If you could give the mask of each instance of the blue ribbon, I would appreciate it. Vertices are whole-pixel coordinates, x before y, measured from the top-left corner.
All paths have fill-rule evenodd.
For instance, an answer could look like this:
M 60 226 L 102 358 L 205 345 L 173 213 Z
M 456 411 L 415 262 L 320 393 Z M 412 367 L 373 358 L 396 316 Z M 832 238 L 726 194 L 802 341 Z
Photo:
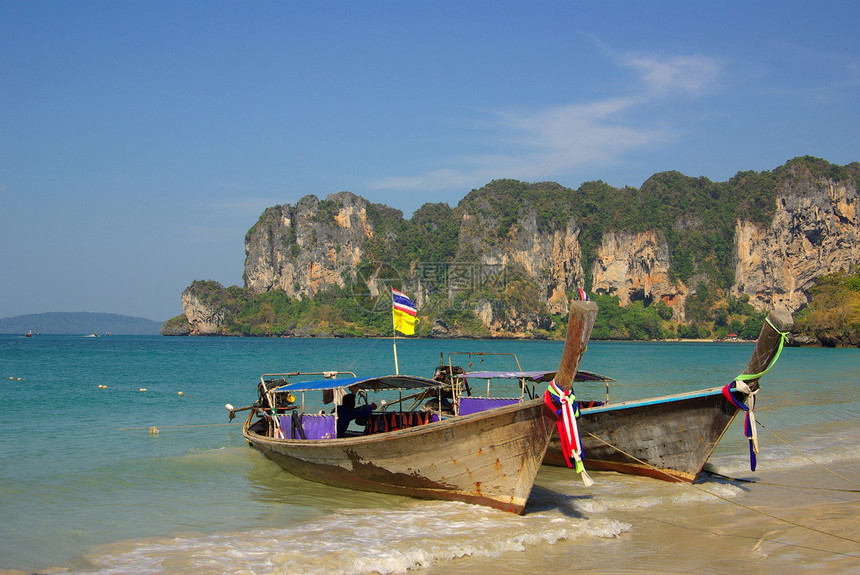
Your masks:
M 738 401 L 732 394 L 732 385 L 736 382 L 732 382 L 724 387 L 722 391 L 723 394 L 732 405 L 746 413 L 745 426 L 745 434 L 749 441 L 750 451 L 750 462 L 751 470 L 755 472 L 756 466 L 756 448 L 754 439 L 749 407 L 742 402 Z

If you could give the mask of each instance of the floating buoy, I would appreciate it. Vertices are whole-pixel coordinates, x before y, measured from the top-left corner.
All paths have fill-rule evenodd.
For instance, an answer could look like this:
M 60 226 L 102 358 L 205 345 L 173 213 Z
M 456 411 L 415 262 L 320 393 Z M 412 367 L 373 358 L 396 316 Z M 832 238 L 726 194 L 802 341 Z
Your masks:
M 185 394 L 181 391 L 179 391 L 178 394 L 180 396 L 184 396 Z
M 14 380 L 16 378 L 12 377 L 9 377 L 10 380 Z
M 17 378 L 17 381 L 22 381 L 22 378 L 18 377 L 20 378 Z
M 151 435 L 158 435 L 159 433 L 159 431 L 157 427 L 153 426 L 151 428 L 150 426 L 149 433 Z
M 140 388 L 139 390 L 140 392 L 144 392 L 148 390 L 145 388 Z

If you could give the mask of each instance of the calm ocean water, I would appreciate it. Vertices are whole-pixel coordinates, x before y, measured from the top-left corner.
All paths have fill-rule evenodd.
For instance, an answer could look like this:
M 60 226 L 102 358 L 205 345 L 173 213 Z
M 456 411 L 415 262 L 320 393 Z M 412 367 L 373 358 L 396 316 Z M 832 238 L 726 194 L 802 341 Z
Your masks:
M 740 419 L 735 421 L 710 463 L 721 474 L 759 481 L 753 484 L 708 477 L 693 487 L 610 473 L 592 473 L 597 484 L 586 490 L 576 475 L 564 469 L 543 468 L 523 517 L 465 504 L 425 501 L 337 489 L 294 478 L 248 447 L 242 439 L 240 417 L 228 426 L 224 403 L 251 404 L 260 373 L 300 370 L 349 370 L 361 375 L 394 372 L 391 340 L 98 337 L 45 336 L 0 336 L 0 572 L 133 574 L 168 573 L 489 573 L 543 569 L 595 572 L 791 572 L 803 569 L 860 573 L 860 546 L 856 518 L 860 509 L 860 349 L 786 349 L 773 371 L 765 376 L 757 407 L 759 421 L 804 454 L 799 454 L 762 428 L 758 471 L 751 473 Z M 621 400 L 723 385 L 743 370 L 753 346 L 746 344 L 645 343 L 591 342 L 582 367 L 616 378 L 611 398 Z M 562 344 L 557 342 L 398 340 L 400 372 L 430 377 L 442 354 L 454 351 L 515 352 L 524 369 L 556 368 Z M 577 396 L 602 398 L 603 386 L 577 388 Z M 809 462 L 805 456 L 843 475 L 842 479 Z

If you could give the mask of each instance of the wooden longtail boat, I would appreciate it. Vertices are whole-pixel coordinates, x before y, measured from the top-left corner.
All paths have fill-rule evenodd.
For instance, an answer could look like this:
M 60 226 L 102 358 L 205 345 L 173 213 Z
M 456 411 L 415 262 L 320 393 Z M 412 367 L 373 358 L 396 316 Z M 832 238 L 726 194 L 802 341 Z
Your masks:
M 288 471 L 300 477 L 334 486 L 430 499 L 452 500 L 484 505 L 516 513 L 523 511 L 556 424 L 556 416 L 537 399 L 469 415 L 447 417 L 438 411 L 431 413 L 423 409 L 389 412 L 385 403 L 381 411 L 369 415 L 364 433 L 334 437 L 331 416 L 302 413 L 296 402 L 296 394 L 337 389 L 355 391 L 418 390 L 414 395 L 421 401 L 439 388 L 439 382 L 416 377 L 392 376 L 373 378 L 337 378 L 298 383 L 286 383 L 288 374 L 277 374 L 269 379 L 261 378 L 260 397 L 251 409 L 242 432 L 249 444 Z M 567 337 L 556 378 L 558 387 L 569 389 L 585 349 L 597 312 L 596 303 L 574 301 L 571 306 Z M 285 385 L 269 385 L 279 377 Z M 402 409 L 404 399 L 394 402 Z M 304 432 L 306 439 L 293 439 Z M 237 411 L 228 405 L 231 416 Z
M 674 481 L 694 482 L 739 410 L 723 394 L 723 388 L 716 387 L 681 394 L 582 408 L 578 424 L 582 443 L 584 464 L 587 469 L 610 470 Z M 743 376 L 739 376 L 754 393 L 759 389 L 759 379 L 779 354 L 785 336 L 793 324 L 790 313 L 772 311 L 764 324 Z M 544 462 L 551 465 L 566 466 L 557 435 L 550 443 Z M 732 386 L 732 394 L 741 404 L 747 401 L 748 395 Z

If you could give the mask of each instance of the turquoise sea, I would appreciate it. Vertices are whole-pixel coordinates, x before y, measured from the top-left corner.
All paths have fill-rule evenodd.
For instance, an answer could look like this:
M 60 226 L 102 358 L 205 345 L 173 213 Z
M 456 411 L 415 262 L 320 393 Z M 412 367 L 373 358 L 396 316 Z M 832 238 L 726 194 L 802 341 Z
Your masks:
M 240 417 L 228 424 L 225 402 L 238 407 L 254 402 L 259 375 L 266 372 L 344 370 L 363 375 L 393 373 L 392 340 L 32 336 L 0 335 L 0 573 L 95 573 L 99 574 L 212 573 L 485 573 L 533 571 L 728 573 L 733 572 L 860 572 L 860 349 L 785 349 L 775 368 L 763 380 L 757 404 L 761 449 L 757 472 L 750 472 L 741 419 L 736 420 L 711 460 L 711 469 L 740 481 L 708 475 L 693 487 L 610 473 L 591 473 L 596 484 L 587 490 L 573 471 L 542 468 L 524 516 L 458 503 L 425 501 L 332 488 L 294 478 L 247 446 L 242 439 Z M 752 344 L 591 342 L 581 368 L 612 376 L 612 400 L 632 399 L 724 385 L 745 368 Z M 457 351 L 515 352 L 524 369 L 555 369 L 562 342 L 530 341 L 418 340 L 397 338 L 400 372 L 430 377 L 442 354 Z M 576 389 L 578 397 L 601 398 L 606 391 L 600 383 Z

